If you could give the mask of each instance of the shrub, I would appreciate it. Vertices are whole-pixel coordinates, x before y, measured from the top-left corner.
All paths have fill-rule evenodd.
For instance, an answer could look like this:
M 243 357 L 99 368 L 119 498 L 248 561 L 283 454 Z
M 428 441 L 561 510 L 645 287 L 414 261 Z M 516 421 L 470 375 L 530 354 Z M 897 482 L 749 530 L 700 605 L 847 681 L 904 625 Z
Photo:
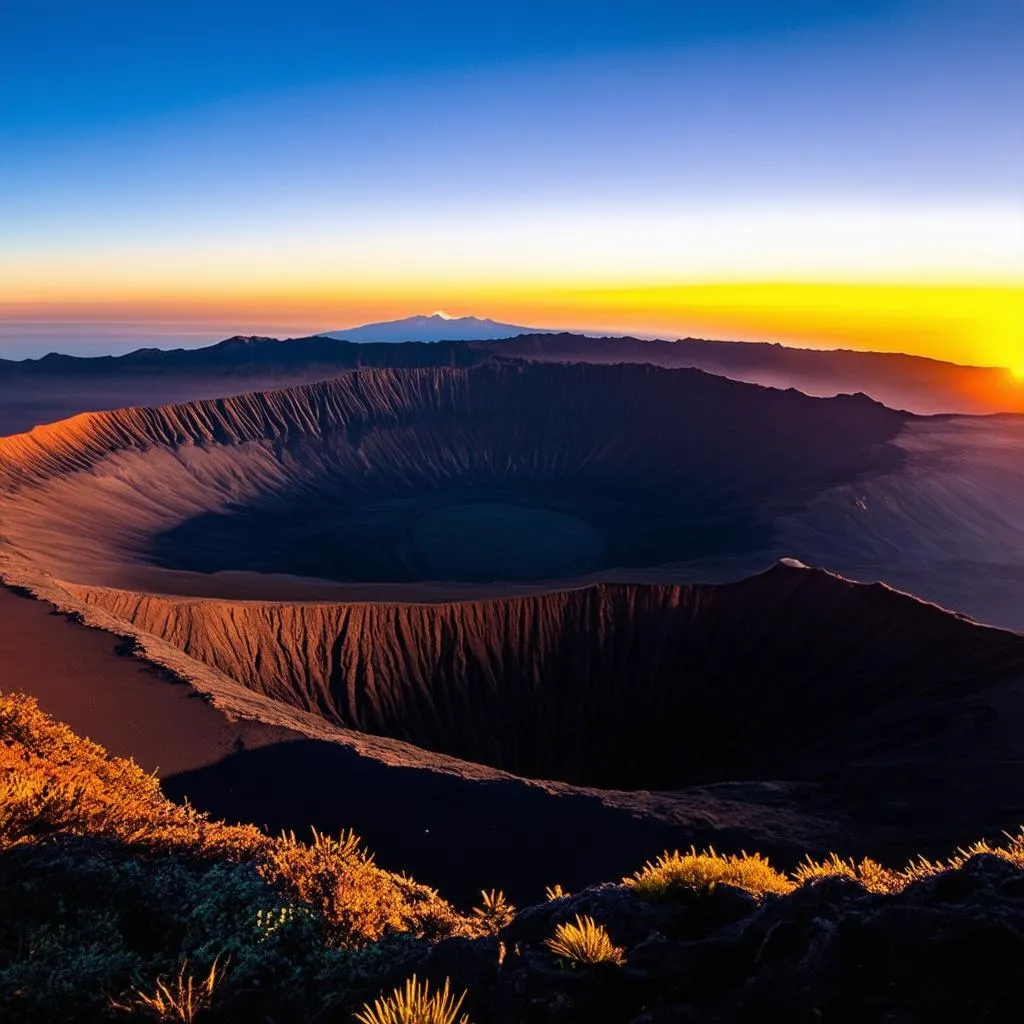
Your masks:
M 624 883 L 646 899 L 661 899 L 680 889 L 706 893 L 712 891 L 718 883 L 725 883 L 743 889 L 760 900 L 768 893 L 782 894 L 792 891 L 794 884 L 782 874 L 770 866 L 769 862 L 758 854 L 720 855 L 711 848 L 700 853 L 692 846 L 689 852 L 682 854 L 678 851 L 664 853 L 653 863 L 649 862 L 631 877 L 624 879 Z
M 553 886 L 547 886 L 545 889 L 545 897 L 547 901 L 551 902 L 571 895 L 565 891 L 560 883 Z
M 18 693 L 0 696 L 0 850 L 56 832 L 105 837 L 156 850 L 176 849 L 202 856 L 236 860 L 259 856 L 271 840 L 253 826 L 231 826 L 212 822 L 192 808 L 171 803 L 161 793 L 158 780 L 129 760 L 112 757 L 96 744 L 76 736 L 68 727 L 54 721 L 39 710 L 36 701 Z
M 450 989 L 450 981 L 446 979 L 443 988 L 431 994 L 428 982 L 419 983 L 415 974 L 405 982 L 404 988 L 396 989 L 390 996 L 378 998 L 372 1005 L 364 1005 L 362 1011 L 354 1015 L 361 1024 L 454 1024 L 466 995 L 465 991 L 456 999 Z M 468 1015 L 464 1014 L 458 1018 L 460 1024 L 469 1024 Z
M 159 853 L 178 853 L 212 860 L 255 863 L 265 883 L 281 892 L 289 902 L 304 904 L 316 915 L 330 944 L 360 946 L 389 934 L 406 932 L 429 939 L 470 932 L 472 927 L 435 890 L 378 868 L 353 832 L 345 832 L 337 839 L 313 831 L 312 843 L 303 843 L 292 834 L 273 839 L 253 826 L 231 826 L 212 821 L 191 807 L 173 804 L 162 795 L 157 779 L 129 760 L 117 758 L 43 714 L 33 699 L 13 693 L 0 696 L 0 851 L 55 833 L 114 839 L 137 848 Z
M 55 913 L 47 924 L 8 919 L 0 946 L 0 1020 L 18 1021 L 22 1024 L 51 1024 L 55 1021 L 95 1020 L 105 1017 L 109 1006 L 108 993 L 121 989 L 147 966 L 137 954 L 126 946 L 115 915 L 104 912 L 90 913 L 89 927 L 79 929 L 66 926 Z M 6 913 L 14 917 L 8 905 Z
M 433 889 L 377 867 L 352 833 L 343 833 L 338 841 L 313 830 L 313 843 L 298 842 L 293 834 L 285 835 L 269 846 L 260 869 L 262 877 L 291 899 L 310 906 L 322 922 L 327 940 L 331 945 L 357 946 L 376 941 L 389 934 L 408 933 L 421 937 L 434 938 L 467 932 L 470 926 Z
M 403 976 L 423 955 L 422 941 L 475 932 L 478 926 L 427 887 L 377 867 L 351 832 L 334 839 L 316 832 L 307 844 L 290 835 L 272 838 L 252 826 L 227 826 L 165 799 L 155 778 L 46 717 L 28 697 L 0 693 L 0 887 L 5 911 L 0 916 L 0 1016 L 25 1023 L 101 1019 L 110 1008 L 111 995 L 150 1015 L 189 999 L 189 974 L 180 974 L 180 964 L 231 960 L 231 976 L 218 992 L 214 1011 L 219 1019 L 250 1020 L 272 1013 L 276 1019 L 312 1020 L 315 1015 L 348 1013 L 399 971 Z M 193 979 L 190 1005 L 202 999 L 201 979 Z M 162 988 L 136 987 L 145 978 L 161 978 Z
M 604 926 L 596 924 L 592 917 L 577 915 L 575 922 L 556 925 L 555 937 L 545 940 L 545 945 L 557 956 L 581 964 L 607 963 L 624 964 L 623 950 L 613 944 Z

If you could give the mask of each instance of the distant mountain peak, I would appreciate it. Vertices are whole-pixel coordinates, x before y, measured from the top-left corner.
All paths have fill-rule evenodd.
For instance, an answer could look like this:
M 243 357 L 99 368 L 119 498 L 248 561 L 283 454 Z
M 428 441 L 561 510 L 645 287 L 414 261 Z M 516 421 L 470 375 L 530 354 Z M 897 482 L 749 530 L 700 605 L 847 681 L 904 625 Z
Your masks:
M 360 342 L 385 342 L 398 343 L 412 341 L 429 342 L 452 341 L 495 340 L 526 334 L 542 334 L 551 332 L 539 328 L 498 322 L 491 319 L 472 316 L 452 316 L 441 309 L 431 314 L 419 314 L 398 320 L 360 325 L 345 329 L 322 332 L 321 336 L 341 340 Z

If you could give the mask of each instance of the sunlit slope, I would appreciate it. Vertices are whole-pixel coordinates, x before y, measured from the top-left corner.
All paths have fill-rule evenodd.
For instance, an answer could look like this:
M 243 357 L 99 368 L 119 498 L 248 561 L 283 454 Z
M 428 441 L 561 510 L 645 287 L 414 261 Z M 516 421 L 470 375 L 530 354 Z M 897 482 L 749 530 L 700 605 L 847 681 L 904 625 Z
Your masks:
M 727 586 L 601 585 L 528 597 L 445 604 L 285 604 L 174 599 L 94 588 L 72 588 L 73 594 L 145 633 L 159 637 L 260 694 L 351 729 L 386 736 L 521 775 L 613 788 L 671 789 L 725 779 L 801 777 L 868 756 L 906 753 L 907 736 L 924 714 L 930 718 L 928 739 L 932 746 L 971 740 L 958 725 L 964 700 L 983 699 L 993 687 L 1024 684 L 1024 637 L 971 624 L 886 587 L 858 585 L 819 571 L 781 563 L 765 574 Z

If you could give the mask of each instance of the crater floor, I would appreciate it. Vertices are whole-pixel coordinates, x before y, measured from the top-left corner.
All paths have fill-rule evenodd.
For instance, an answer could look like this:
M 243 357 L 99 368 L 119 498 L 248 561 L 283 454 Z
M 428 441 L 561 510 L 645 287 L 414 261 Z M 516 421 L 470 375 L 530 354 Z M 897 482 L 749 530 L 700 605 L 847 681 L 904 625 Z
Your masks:
M 860 396 L 826 400 L 744 385 L 695 371 L 670 371 L 644 366 L 484 365 L 467 369 L 365 370 L 309 386 L 185 405 L 89 414 L 1 441 L 0 502 L 11 547 L 60 580 L 158 592 L 209 594 L 211 573 L 279 574 L 351 584 L 565 580 L 587 574 L 744 559 L 759 568 L 768 563 L 782 522 L 843 482 L 899 470 L 906 454 L 896 441 L 909 419 Z

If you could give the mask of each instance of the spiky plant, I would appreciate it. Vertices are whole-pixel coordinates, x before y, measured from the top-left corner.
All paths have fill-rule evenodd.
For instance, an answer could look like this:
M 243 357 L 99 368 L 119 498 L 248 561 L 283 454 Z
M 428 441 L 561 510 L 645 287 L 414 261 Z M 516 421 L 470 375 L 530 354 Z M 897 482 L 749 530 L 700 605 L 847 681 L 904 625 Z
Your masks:
M 624 964 L 624 951 L 613 944 L 604 926 L 596 923 L 592 917 L 577 915 L 575 922 L 560 924 L 556 926 L 554 937 L 545 940 L 545 944 L 556 956 L 581 964 L 611 963 Z
M 482 905 L 473 909 L 472 913 L 475 920 L 482 930 L 491 933 L 495 933 L 510 924 L 515 915 L 515 908 L 507 899 L 502 891 L 493 889 L 489 891 L 481 891 Z
M 555 885 L 545 887 L 545 896 L 547 901 L 552 901 L 566 897 L 570 895 L 563 888 L 561 884 L 555 884 Z
M 468 1014 L 458 1015 L 466 995 L 465 991 L 456 999 L 450 988 L 450 981 L 446 979 L 443 988 L 432 993 L 428 982 L 420 983 L 415 974 L 401 988 L 395 989 L 391 995 L 378 998 L 372 1005 L 364 1004 L 363 1009 L 354 1016 L 360 1024 L 455 1024 L 458 1016 L 458 1024 L 470 1024 Z
M 201 1012 L 210 1007 L 215 991 L 226 975 L 226 967 L 220 966 L 218 957 L 214 961 L 205 977 L 198 981 L 188 969 L 187 961 L 182 963 L 177 977 L 168 982 L 158 977 L 154 993 L 148 994 L 139 989 L 134 990 L 125 1004 L 114 1003 L 115 1008 L 134 1014 L 141 1012 L 161 1021 L 179 1024 L 191 1024 Z

